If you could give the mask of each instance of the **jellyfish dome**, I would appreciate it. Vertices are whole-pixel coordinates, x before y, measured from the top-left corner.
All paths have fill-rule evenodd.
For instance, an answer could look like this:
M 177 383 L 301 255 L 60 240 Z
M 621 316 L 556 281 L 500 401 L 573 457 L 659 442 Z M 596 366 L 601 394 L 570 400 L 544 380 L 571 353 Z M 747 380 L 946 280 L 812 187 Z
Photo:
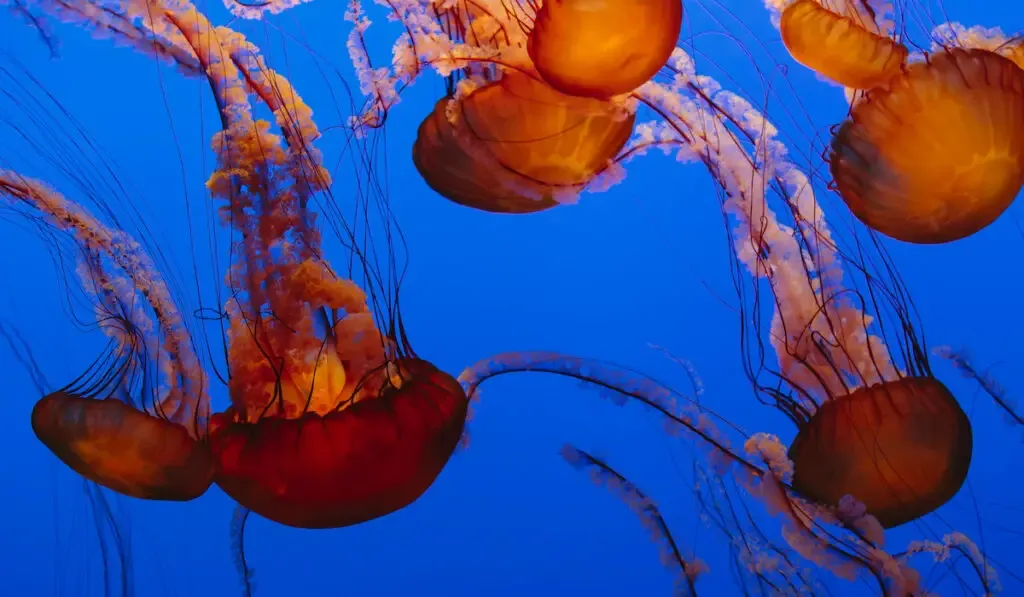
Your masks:
M 185 501 L 201 496 L 213 482 L 214 463 L 204 444 L 202 421 L 209 406 L 203 372 L 189 342 L 183 320 L 161 276 L 147 255 L 137 250 L 137 242 L 122 231 L 113 231 L 79 206 L 46 185 L 14 172 L 0 170 L 0 202 L 31 209 L 53 228 L 69 235 L 87 260 L 76 272 L 96 303 L 99 325 L 118 348 L 113 354 L 97 360 L 77 381 L 40 399 L 32 409 L 31 424 L 36 437 L 66 465 L 87 479 L 125 495 L 152 500 Z M 136 381 L 156 373 L 158 367 L 163 379 L 157 388 Z
M 500 80 L 472 90 L 463 98 L 441 99 L 421 125 L 413 150 L 414 163 L 430 187 L 454 202 L 491 212 L 508 213 L 532 213 L 556 206 L 561 196 L 572 197 L 607 166 L 629 139 L 636 115 L 612 102 L 564 95 L 529 75 L 516 71 L 505 71 Z
M 187 501 L 203 495 L 212 482 L 214 471 L 213 461 L 205 445 L 192 438 L 183 426 L 138 410 L 115 398 L 97 399 L 60 391 L 48 395 L 35 404 L 31 419 L 32 427 L 38 439 L 71 469 L 94 482 L 128 496 L 145 499 L 173 501 Z
M 857 89 L 869 89 L 883 84 L 900 72 L 908 57 L 908 48 L 875 31 L 875 23 L 862 24 L 863 20 L 835 12 L 823 6 L 816 0 L 797 0 L 782 10 L 779 27 L 783 42 L 795 60 L 825 77 L 846 87 Z
M 360 385 L 367 394 L 343 408 L 325 414 L 301 411 L 307 395 L 286 389 L 285 414 L 252 415 L 267 408 L 267 399 L 244 405 L 249 396 L 235 396 L 236 408 L 215 415 L 211 424 L 211 448 L 219 463 L 218 486 L 243 505 L 265 517 L 290 526 L 304 528 L 335 528 L 366 522 L 405 507 L 421 496 L 435 480 L 460 442 L 469 403 L 457 381 L 421 359 L 405 359 L 373 372 L 369 379 L 348 381 L 349 388 Z M 345 384 L 343 368 L 337 363 L 318 373 L 334 382 Z M 348 396 L 338 387 L 330 388 L 337 401 Z M 241 417 L 240 408 L 246 408 L 247 418 Z
M 538 11 L 528 39 L 528 54 L 544 80 L 557 90 L 570 95 L 596 97 L 608 97 L 630 92 L 653 77 L 668 60 L 678 41 L 683 15 L 682 0 L 651 0 L 640 2 L 629 0 L 562 0 L 544 2 Z
M 918 244 L 944 243 L 970 236 L 992 223 L 1008 208 L 1024 184 L 1024 72 L 1010 60 L 990 51 L 955 48 L 936 52 L 909 66 L 885 87 L 871 90 L 851 108 L 851 113 L 832 140 L 830 167 L 836 188 L 854 215 L 869 227 L 895 239 Z
M 854 495 L 885 528 L 899 526 L 928 514 L 947 502 L 959 491 L 967 476 L 973 449 L 973 437 L 970 422 L 957 401 L 942 383 L 930 377 L 906 377 L 895 381 L 860 388 L 847 395 L 824 402 L 799 432 L 789 448 L 788 456 L 794 463 L 793 488 L 819 503 L 838 504 L 845 495 Z

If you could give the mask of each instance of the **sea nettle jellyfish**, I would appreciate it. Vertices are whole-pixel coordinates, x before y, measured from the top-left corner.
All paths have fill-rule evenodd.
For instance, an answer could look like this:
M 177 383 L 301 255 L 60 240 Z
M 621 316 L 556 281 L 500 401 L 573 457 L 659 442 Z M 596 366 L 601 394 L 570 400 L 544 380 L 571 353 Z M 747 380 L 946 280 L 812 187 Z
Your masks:
M 413 151 L 413 162 L 430 187 L 452 201 L 486 211 L 506 213 L 533 213 L 575 200 L 583 190 L 601 191 L 622 177 L 616 163 L 633 128 L 635 103 L 630 93 L 664 66 L 678 38 L 683 9 L 679 0 L 661 0 L 641 3 L 616 1 L 531 3 L 460 0 L 442 5 L 431 2 L 412 0 L 400 3 L 382 2 L 407 32 L 394 44 L 393 68 L 373 68 L 363 37 L 370 23 L 358 2 L 353 2 L 346 17 L 356 25 L 349 39 L 349 51 L 371 106 L 359 120 L 363 127 L 380 126 L 387 111 L 399 100 L 399 92 L 429 66 L 446 78 L 447 94 L 420 125 Z
M 682 0 L 654 0 L 643 2 L 624 0 L 561 0 L 541 3 L 528 36 L 529 56 L 545 81 L 557 90 L 570 95 L 596 97 L 608 97 L 630 92 L 652 78 L 668 60 L 678 40 L 683 16 Z
M 308 108 L 285 79 L 266 67 L 256 48 L 234 31 L 213 27 L 191 4 L 148 2 L 145 19 L 134 19 L 136 2 L 105 3 L 102 12 L 89 3 L 42 3 L 37 7 L 64 20 L 109 32 L 158 57 L 169 57 L 186 73 L 206 78 L 212 89 L 224 129 L 213 137 L 218 166 L 206 184 L 232 234 L 232 263 L 225 280 L 231 295 L 224 306 L 230 408 L 209 417 L 209 427 L 202 430 L 202 445 L 215 465 L 215 482 L 243 506 L 281 524 L 306 528 L 328 528 L 357 524 L 398 510 L 418 498 L 432 483 L 452 454 L 463 431 L 469 401 L 456 381 L 413 353 L 397 310 L 394 254 L 389 245 L 385 267 L 378 269 L 359 243 L 366 231 L 357 232 L 342 219 L 330 193 L 330 179 L 313 144 L 319 135 Z M 322 255 L 321 237 L 312 204 L 321 198 L 364 280 L 365 291 L 350 278 L 337 275 Z M 271 134 L 271 123 L 254 118 L 249 96 L 257 97 L 273 114 L 282 134 Z M 147 279 L 159 288 L 158 272 L 144 266 Z M 193 412 L 201 403 L 198 394 L 190 404 Z M 373 213 L 369 200 L 359 213 Z M 371 312 L 370 303 L 383 309 L 382 315 Z
M 891 7 L 851 1 L 800 0 L 790 3 L 769 0 L 768 5 L 781 12 L 778 23 L 784 42 L 796 60 L 846 87 L 867 90 L 854 101 L 849 116 L 834 134 L 829 161 L 834 184 L 853 214 L 870 228 L 895 239 L 920 244 L 944 243 L 968 237 L 992 223 L 1010 206 L 1024 184 L 1024 71 L 1012 60 L 1019 55 L 1020 40 L 1009 40 L 998 31 L 966 30 L 956 25 L 939 27 L 932 51 L 909 55 L 906 47 L 897 41 Z M 907 22 L 928 22 L 927 15 L 903 16 Z
M 788 449 L 771 435 L 738 433 L 746 445 L 746 456 L 731 447 L 720 425 L 714 430 L 706 402 L 689 403 L 690 413 L 677 412 L 685 398 L 661 385 L 605 363 L 561 355 L 513 352 L 486 359 L 460 377 L 471 396 L 485 379 L 513 372 L 544 372 L 576 378 L 654 409 L 671 421 L 673 429 L 698 437 L 709 450 L 713 478 L 732 478 L 783 518 L 785 539 L 796 553 L 848 580 L 856 579 L 858 570 L 869 570 L 887 594 L 911 594 L 921 589 L 919 576 L 908 565 L 881 550 L 885 529 L 916 521 L 949 501 L 958 492 L 968 473 L 973 447 L 970 421 L 944 384 L 933 376 L 912 304 L 887 254 L 869 254 L 865 245 L 843 252 L 827 227 L 809 178 L 792 164 L 771 123 L 744 99 L 696 73 L 689 57 L 678 49 L 669 65 L 675 72 L 670 82 L 649 81 L 634 93 L 662 118 L 639 126 L 627 153 L 638 156 L 651 147 L 669 148 L 682 160 L 703 162 L 721 189 L 722 208 L 734 227 L 735 258 L 752 278 L 753 289 L 741 291 L 744 367 L 762 402 L 779 410 L 795 424 L 798 433 Z M 769 326 L 758 316 L 763 292 L 775 310 Z M 823 528 L 837 524 L 855 536 L 841 539 Z M 773 346 L 778 366 L 769 367 L 764 345 Z M 746 553 L 746 565 L 761 571 L 754 553 Z M 986 570 L 982 580 L 986 587 L 993 583 Z M 774 209 L 794 225 L 785 225 Z M 877 311 L 878 321 L 865 312 Z
M 637 138 L 627 151 L 637 155 L 650 146 L 676 146 L 682 158 L 705 163 L 723 190 L 723 208 L 735 224 L 735 257 L 771 293 L 776 310 L 770 327 L 761 328 L 761 319 L 753 315 L 761 303 L 748 304 L 744 318 L 755 326 L 756 335 L 743 337 L 748 372 L 760 395 L 793 421 L 799 431 L 788 452 L 794 467 L 792 486 L 797 492 L 821 504 L 836 507 L 844 496 L 853 495 L 886 528 L 913 521 L 943 505 L 958 491 L 966 476 L 973 448 L 969 420 L 947 388 L 932 375 L 922 340 L 915 329 L 912 304 L 885 255 L 869 261 L 862 251 L 842 253 L 827 228 L 808 178 L 787 161 L 785 148 L 775 138 L 774 128 L 745 100 L 696 75 L 687 57 L 680 52 L 672 64 L 678 71 L 672 83 L 648 82 L 636 92 L 667 118 L 655 123 L 639 125 Z M 767 340 L 776 351 L 778 369 L 763 370 L 761 348 Z M 794 227 L 783 225 L 767 203 L 767 196 L 773 193 Z M 843 259 L 858 276 L 844 281 Z M 876 324 L 864 309 L 875 308 L 883 318 Z M 887 349 L 887 337 L 901 348 L 895 355 Z M 883 272 L 867 272 L 877 265 Z
M 13 207 L 70 235 L 81 251 L 78 271 L 84 289 L 95 299 L 98 325 L 112 338 L 112 351 L 71 384 L 42 398 L 32 410 L 31 427 L 40 441 L 68 466 L 87 479 L 126 495 L 146 499 L 184 501 L 201 496 L 213 481 L 214 463 L 204 444 L 208 404 L 206 381 L 180 314 L 159 272 L 134 239 L 122 232 L 111 230 L 77 205 L 39 181 L 8 171 L 0 171 L 0 198 Z

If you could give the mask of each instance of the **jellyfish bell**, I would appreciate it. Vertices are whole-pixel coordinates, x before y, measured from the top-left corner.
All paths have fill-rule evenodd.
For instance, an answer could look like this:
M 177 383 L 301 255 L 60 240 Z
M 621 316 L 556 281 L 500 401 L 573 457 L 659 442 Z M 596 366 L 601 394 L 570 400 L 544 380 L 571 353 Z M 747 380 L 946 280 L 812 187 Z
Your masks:
M 455 202 L 487 211 L 503 213 L 531 213 L 555 207 L 559 194 L 574 195 L 608 165 L 625 145 L 632 131 L 636 114 L 613 102 L 568 96 L 558 92 L 528 74 L 509 70 L 497 81 L 475 89 L 460 99 L 441 99 L 421 125 L 413 150 L 413 160 L 424 179 L 435 191 Z
M 896 527 L 924 516 L 949 501 L 959 490 L 966 478 L 972 457 L 973 437 L 970 422 L 957 401 L 942 383 L 932 377 L 906 377 L 898 380 L 860 388 L 847 395 L 825 401 L 801 428 L 787 452 L 794 465 L 792 484 L 794 489 L 819 503 L 837 505 L 845 495 L 853 495 L 886 528 Z
M 414 502 L 429 488 L 448 461 L 461 438 L 469 403 L 457 381 L 421 359 L 402 359 L 388 366 L 389 374 L 378 368 L 362 383 L 363 388 L 379 387 L 372 396 L 341 405 L 338 410 L 322 415 L 310 411 L 297 416 L 265 415 L 254 422 L 242 421 L 236 412 L 228 411 L 214 416 L 211 422 L 211 447 L 219 462 L 218 485 L 240 504 L 276 522 L 299 528 L 333 528 L 354 525 L 389 514 Z
M 821 75 L 848 88 L 869 89 L 883 84 L 900 73 L 908 57 L 907 47 L 875 31 L 875 23 L 865 24 L 863 20 L 835 12 L 823 6 L 816 0 L 797 0 L 786 7 L 781 13 L 779 28 L 785 46 L 795 60 Z
M 213 481 L 214 465 L 203 441 L 202 418 L 206 411 L 205 381 L 187 336 L 187 328 L 160 273 L 136 240 L 123 230 L 113 231 L 83 208 L 41 182 L 12 171 L 0 170 L 0 204 L 31 212 L 32 217 L 71 237 L 82 261 L 75 272 L 94 307 L 98 325 L 112 340 L 116 353 L 98 360 L 74 383 L 39 400 L 32 410 L 31 425 L 38 439 L 63 462 L 85 478 L 125 495 L 152 500 L 187 501 L 202 495 Z M 143 383 L 150 378 L 158 379 L 158 384 Z
M 56 391 L 39 400 L 33 408 L 31 420 L 33 430 L 39 440 L 67 466 L 89 480 L 125 495 L 143 499 L 173 501 L 187 501 L 201 496 L 213 482 L 214 462 L 206 446 L 192 437 L 181 425 L 139 410 L 114 397 L 98 399 L 66 391 Z
M 446 112 L 450 97 L 441 99 L 420 125 L 412 154 L 414 164 L 428 186 L 439 194 L 453 202 L 464 206 L 495 213 L 523 214 L 540 212 L 559 205 L 543 187 L 506 170 L 483 152 L 472 152 L 470 141 L 461 139 L 448 119 Z
M 681 0 L 649 0 L 642 2 L 630 0 L 554 0 L 543 3 L 537 13 L 527 46 L 530 58 L 545 81 L 560 92 L 572 95 L 602 98 L 628 93 L 653 77 L 668 60 L 675 48 L 681 29 L 683 6 Z
M 1010 60 L 991 51 L 953 48 L 925 56 L 924 60 L 912 63 L 884 88 L 872 90 L 851 109 L 850 117 L 838 130 L 832 141 L 830 167 L 836 188 L 851 212 L 867 226 L 894 239 L 921 244 L 945 243 L 970 236 L 992 223 L 1009 207 L 1024 184 L 1024 72 Z

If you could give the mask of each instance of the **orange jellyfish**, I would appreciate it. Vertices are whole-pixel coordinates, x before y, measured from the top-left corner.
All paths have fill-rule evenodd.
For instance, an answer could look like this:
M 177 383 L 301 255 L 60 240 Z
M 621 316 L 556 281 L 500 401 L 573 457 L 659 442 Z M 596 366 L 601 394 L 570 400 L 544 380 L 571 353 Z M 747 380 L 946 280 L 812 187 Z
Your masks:
M 381 126 L 387 113 L 405 87 L 429 66 L 445 78 L 447 93 L 421 123 L 413 150 L 413 162 L 428 185 L 450 201 L 485 211 L 504 213 L 533 213 L 572 201 L 585 189 L 597 190 L 617 181 L 619 153 L 631 134 L 636 110 L 629 97 L 605 98 L 578 97 L 563 93 L 546 82 L 523 49 L 527 46 L 528 24 L 533 18 L 534 5 L 523 3 L 501 4 L 458 0 L 441 7 L 427 3 L 406 6 L 390 15 L 404 25 L 408 35 L 396 44 L 391 68 L 373 68 L 362 36 L 369 22 L 356 1 L 346 17 L 355 24 L 348 43 L 354 67 L 369 98 L 369 108 L 356 122 L 363 128 Z
M 861 241 L 854 252 L 834 242 L 809 179 L 782 155 L 773 156 L 765 167 L 745 154 L 739 133 L 754 136 L 755 147 L 772 142 L 773 131 L 761 131 L 752 108 L 720 100 L 721 113 L 746 127 L 735 136 L 713 138 L 720 166 L 713 171 L 730 196 L 725 209 L 742 224 L 735 238 L 735 255 L 750 273 L 767 281 L 775 311 L 769 327 L 753 314 L 743 316 L 751 321 L 759 341 L 745 344 L 745 368 L 757 392 L 794 422 L 799 430 L 787 453 L 793 464 L 792 488 L 819 503 L 837 508 L 845 495 L 852 495 L 886 529 L 915 520 L 951 500 L 966 479 L 974 448 L 969 419 L 946 387 L 932 375 L 926 348 L 917 333 L 913 309 L 899 276 L 890 269 L 874 271 L 870 264 L 892 264 L 882 247 L 878 255 L 867 255 Z M 764 176 L 766 166 L 772 174 L 779 206 L 797 219 L 795 231 L 779 223 L 766 195 L 752 190 L 748 181 Z M 765 340 L 774 348 L 778 367 L 766 366 Z M 756 302 L 746 307 L 752 311 L 760 308 Z M 890 352 L 889 345 L 899 346 L 899 352 Z
M 871 14 L 857 13 L 854 2 L 846 6 L 849 14 L 842 14 L 825 7 L 817 0 L 797 0 L 784 8 L 781 14 L 779 27 L 784 44 L 794 59 L 823 76 L 846 87 L 857 89 L 869 89 L 883 84 L 901 71 L 908 57 L 908 49 L 880 31 Z
M 723 191 L 723 210 L 735 227 L 734 246 L 737 266 L 746 268 L 753 288 L 743 292 L 744 320 L 753 324 L 743 335 L 745 369 L 760 399 L 786 414 L 799 431 L 787 454 L 792 463 L 792 490 L 823 506 L 836 509 L 845 496 L 852 496 L 886 528 L 914 521 L 949 501 L 963 485 L 973 454 L 971 423 L 947 388 L 932 375 L 925 347 L 917 334 L 913 310 L 898 275 L 887 269 L 877 272 L 869 265 L 891 263 L 887 254 L 867 255 L 863 242 L 851 251 L 835 243 L 815 196 L 815 184 L 779 150 L 761 151 L 765 147 L 780 147 L 775 128 L 746 100 L 703 79 L 696 71 L 680 72 L 671 86 L 655 81 L 635 93 L 664 117 L 663 127 L 641 133 L 641 142 L 680 145 L 681 153 L 702 160 Z M 762 293 L 769 293 L 776 312 L 770 324 L 758 314 Z M 780 223 L 774 212 L 779 208 L 796 223 L 792 228 Z M 767 345 L 773 347 L 778 366 L 768 366 Z
M 87 258 L 80 272 L 84 287 L 91 289 L 98 303 L 101 328 L 110 335 L 118 348 L 109 358 L 101 359 L 76 382 L 41 399 L 32 410 L 31 426 L 39 440 L 69 467 L 91 481 L 132 497 L 157 500 L 186 501 L 202 495 L 213 481 L 214 464 L 203 441 L 207 399 L 203 374 L 178 309 L 148 257 L 133 249 L 135 241 L 121 232 L 112 232 L 79 207 L 41 183 L 8 171 L 0 171 L 0 197 L 20 208 L 24 206 L 42 213 L 52 227 L 72 235 Z M 136 293 L 142 296 L 154 315 L 156 338 L 148 337 L 141 330 L 152 326 L 133 306 Z M 143 381 L 159 363 L 164 363 L 164 381 L 158 393 Z
M 103 11 L 68 12 L 55 5 L 42 5 L 62 19 L 131 39 L 147 39 L 141 50 L 173 59 L 182 71 L 204 77 L 212 89 L 223 127 L 212 140 L 218 166 L 206 184 L 232 234 L 232 261 L 225 280 L 231 295 L 225 306 L 229 409 L 209 416 L 205 391 L 187 384 L 169 385 L 169 396 L 155 408 L 172 422 L 192 422 L 216 483 L 244 507 L 281 524 L 307 528 L 327 528 L 355 524 L 393 512 L 417 499 L 431 484 L 455 450 L 465 423 L 469 401 L 456 381 L 413 353 L 397 308 L 398 270 L 390 244 L 380 265 L 361 244 L 368 233 L 343 220 L 315 143 L 320 134 L 306 105 L 288 81 L 266 66 L 257 49 L 237 32 L 214 26 L 189 3 L 154 4 L 146 21 L 130 19 L 132 2 L 108 4 Z M 150 285 L 140 288 L 159 317 L 177 312 L 157 271 L 140 248 L 128 244 L 122 269 L 135 267 Z M 352 250 L 353 274 L 338 276 L 324 258 L 318 213 L 328 215 L 342 245 Z M 128 448 L 149 454 L 153 441 L 166 451 L 183 444 L 158 423 L 140 430 L 164 433 L 153 437 L 130 436 L 137 443 L 99 444 L 100 449 Z M 390 211 L 367 198 L 359 226 L 393 226 Z M 270 133 L 271 123 L 253 118 L 250 97 L 259 98 L 273 113 L 280 135 Z M 96 222 L 82 222 L 85 247 L 103 240 Z M 111 423 L 138 423 L 118 409 L 112 417 L 88 419 Z M 188 345 L 183 329 L 163 342 Z M 75 418 L 56 419 L 58 425 L 78 424 Z M 172 382 L 194 371 L 185 365 Z M 364 279 L 365 292 L 349 277 Z
M 503 213 L 531 213 L 554 207 L 560 194 L 574 194 L 607 166 L 630 138 L 635 115 L 607 102 L 564 95 L 528 75 L 515 71 L 505 71 L 500 80 L 472 91 L 462 99 L 442 98 L 421 125 L 413 149 L 414 163 L 428 185 L 440 194 L 457 203 L 487 211 Z
M 970 236 L 992 223 L 1008 208 L 1024 185 L 1024 72 L 1010 60 L 988 50 L 953 48 L 939 51 L 907 66 L 905 72 L 882 88 L 874 89 L 852 107 L 850 117 L 835 134 L 829 159 L 835 186 L 852 213 L 869 227 L 895 239 L 918 244 L 946 243 Z
M 641 2 L 626 0 L 562 0 L 544 2 L 537 12 L 528 40 L 529 55 L 541 76 L 554 88 L 566 94 L 601 98 L 627 93 L 651 79 L 668 60 L 677 43 L 683 18 L 682 0 L 652 0 Z

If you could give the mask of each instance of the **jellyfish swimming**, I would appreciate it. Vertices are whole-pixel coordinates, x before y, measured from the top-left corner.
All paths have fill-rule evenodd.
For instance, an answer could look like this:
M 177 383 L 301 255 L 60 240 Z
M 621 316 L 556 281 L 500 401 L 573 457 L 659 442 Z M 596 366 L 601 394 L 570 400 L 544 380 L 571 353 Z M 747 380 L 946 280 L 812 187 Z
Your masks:
M 852 213 L 868 227 L 894 239 L 917 244 L 947 243 L 971 236 L 994 222 L 1010 205 L 1024 185 L 1024 117 L 1024 72 L 1012 59 L 1020 43 L 996 33 L 968 31 L 961 27 L 938 26 L 930 34 L 934 41 L 931 50 L 912 54 L 898 41 L 892 5 L 872 8 L 866 3 L 841 1 L 838 13 L 816 0 L 799 0 L 782 7 L 778 24 L 783 40 L 795 59 L 848 88 L 863 90 L 852 103 L 849 115 L 833 134 L 828 163 L 835 188 Z M 928 22 L 927 15 L 915 13 L 915 7 L 901 5 L 904 20 Z
M 571 95 L 603 98 L 630 92 L 652 78 L 666 63 L 674 50 L 679 37 L 683 15 L 683 3 L 679 0 L 657 0 L 645 2 L 631 2 L 627 0 L 606 0 L 599 2 L 584 0 L 570 0 L 558 2 L 543 2 L 537 11 L 527 40 L 529 56 L 544 81 L 560 92 Z
M 812 181 L 789 160 L 773 126 L 748 101 L 696 72 L 694 60 L 681 48 L 675 48 L 662 76 L 648 80 L 629 93 L 627 100 L 654 113 L 654 121 L 636 125 L 634 138 L 621 153 L 631 160 L 654 147 L 677 154 L 678 160 L 704 163 L 724 193 L 722 210 L 735 226 L 735 255 L 753 278 L 770 289 L 778 309 L 770 327 L 757 327 L 757 335 L 774 346 L 780 369 L 772 371 L 775 387 L 752 380 L 760 393 L 793 421 L 799 432 L 789 453 L 794 462 L 794 490 L 832 508 L 846 495 L 853 495 L 887 528 L 918 519 L 953 498 L 965 480 L 972 453 L 972 436 L 968 418 L 943 384 L 932 376 L 926 353 L 913 326 L 906 322 L 882 329 L 903 331 L 888 340 L 898 346 L 914 348 L 892 355 L 884 338 L 875 334 L 866 307 L 882 311 L 885 321 L 913 322 L 912 308 L 897 276 L 867 275 L 866 259 L 836 245 L 816 203 Z M 455 62 L 443 52 L 428 55 L 422 62 L 490 71 L 480 63 L 490 50 L 482 47 L 478 59 Z M 395 52 L 396 80 L 419 66 L 407 52 Z M 795 228 L 783 225 L 768 204 L 768 195 L 773 193 L 784 213 L 795 220 Z M 844 284 L 840 262 L 847 261 L 860 276 L 852 289 Z M 383 107 L 393 96 L 371 93 L 371 103 Z M 435 19 L 410 20 L 413 27 L 434 28 Z M 884 15 L 875 14 L 878 30 L 886 30 Z M 518 55 L 511 49 L 499 55 L 504 62 Z M 515 26 L 502 26 L 503 37 L 515 34 Z M 762 361 L 762 354 L 748 354 L 751 363 Z M 356 65 L 365 64 L 365 55 L 357 53 Z M 849 203 L 840 180 L 840 195 Z M 362 16 L 353 35 L 359 36 Z
M 824 6 L 817 0 L 795 0 L 782 10 L 779 21 L 779 28 L 783 42 L 795 60 L 827 78 L 846 87 L 857 89 L 868 89 L 885 84 L 889 79 L 899 74 L 908 57 L 908 48 L 879 32 L 878 24 L 864 9 L 864 3 L 840 3 L 847 10 L 836 12 Z
M 159 273 L 134 240 L 120 231 L 111 231 L 92 216 L 44 184 L 9 171 L 0 171 L 0 198 L 16 208 L 42 214 L 49 225 L 72 236 L 87 257 L 81 269 L 84 287 L 89 289 L 98 303 L 101 327 L 119 347 L 109 358 L 98 359 L 91 370 L 68 386 L 45 396 L 33 407 L 31 425 L 38 439 L 66 465 L 91 481 L 132 497 L 185 502 L 203 494 L 213 481 L 214 463 L 204 444 L 205 432 L 200 421 L 206 416 L 207 400 L 204 378 L 180 314 Z M 165 377 L 158 392 L 148 391 L 144 379 L 159 362 L 167 362 Z M 138 309 L 131 308 L 138 294 L 154 314 L 151 321 L 142 320 Z M 146 338 L 139 330 L 155 321 L 159 336 Z
M 606 102 L 563 95 L 525 74 L 509 70 L 499 81 L 477 88 L 461 99 L 442 98 L 421 125 L 413 149 L 413 161 L 426 182 L 436 191 L 455 202 L 487 211 L 506 213 L 526 213 L 554 207 L 556 195 L 576 192 L 599 172 L 624 146 L 632 132 L 634 116 Z M 449 109 L 455 116 L 449 119 Z
M 830 167 L 835 186 L 853 214 L 872 229 L 899 240 L 921 244 L 945 243 L 968 237 L 994 222 L 1012 203 L 1024 184 L 1024 72 L 1009 59 L 987 50 L 951 48 L 938 51 L 909 64 L 901 75 L 892 79 L 886 86 L 873 89 L 851 108 L 851 115 L 839 128 L 832 140 Z
M 212 143 L 218 162 L 206 185 L 232 235 L 232 261 L 223 281 L 231 296 L 223 307 L 229 408 L 210 414 L 205 392 L 171 392 L 159 409 L 192 424 L 197 437 L 191 445 L 162 419 L 140 430 L 157 430 L 140 449 L 159 445 L 152 453 L 170 460 L 182 446 L 195 446 L 198 461 L 207 463 L 212 480 L 243 507 L 278 523 L 301 528 L 333 528 L 356 524 L 391 513 L 414 501 L 427 490 L 457 447 L 465 422 L 469 402 L 457 381 L 413 353 L 397 308 L 394 252 L 390 244 L 380 267 L 361 244 L 361 237 L 343 220 L 331 195 L 331 180 L 314 145 L 319 133 L 309 109 L 284 77 L 267 67 L 257 48 L 234 30 L 213 27 L 193 5 L 154 3 L 151 19 L 135 22 L 126 16 L 132 9 L 129 2 L 106 4 L 104 11 L 68 10 L 47 3 L 40 7 L 63 21 L 109 31 L 128 40 L 147 39 L 138 49 L 158 57 L 170 57 L 181 71 L 201 77 L 212 89 L 222 124 Z M 178 313 L 156 269 L 139 246 L 100 245 L 121 268 L 150 284 L 139 291 L 150 298 L 158 318 Z M 321 232 L 314 207 L 320 197 L 333 227 L 363 269 L 364 287 L 336 273 L 323 256 Z M 47 399 L 37 418 L 62 425 L 99 422 L 117 429 L 138 431 L 145 415 L 119 407 L 104 419 L 45 418 L 54 408 L 76 403 L 62 396 Z M 97 221 L 81 219 L 79 243 L 90 249 L 104 230 Z M 252 96 L 272 111 L 281 134 L 270 133 L 271 123 L 253 117 Z M 112 476 L 92 475 L 97 482 L 132 495 Z M 109 412 L 105 402 L 92 400 L 87 407 L 102 414 Z M 169 338 L 187 347 L 189 339 L 182 328 Z M 389 213 L 382 213 L 383 226 L 393 226 Z M 55 219 L 62 223 L 64 214 L 53 209 Z M 370 304 L 383 308 L 383 313 L 373 314 Z M 374 214 L 368 199 L 363 213 Z
M 708 448 L 712 462 L 727 462 L 749 490 L 792 527 L 791 546 L 808 559 L 829 556 L 830 540 L 819 537 L 808 519 L 847 525 L 878 547 L 884 540 L 884 529 L 905 525 L 934 511 L 954 497 L 966 479 L 973 452 L 973 433 L 969 419 L 947 387 L 933 375 L 910 297 L 883 246 L 873 255 L 862 242 L 851 249 L 835 240 L 817 200 L 815 181 L 793 164 L 772 123 L 746 100 L 696 72 L 693 61 L 680 51 L 670 65 L 676 75 L 670 82 L 648 81 L 634 93 L 661 118 L 641 125 L 626 152 L 636 157 L 647 147 L 675 143 L 680 158 L 705 164 L 721 191 L 721 206 L 733 233 L 733 251 L 738 269 L 734 279 L 749 278 L 752 288 L 739 293 L 742 306 L 744 368 L 760 400 L 784 414 L 796 426 L 796 437 L 788 447 L 772 436 L 746 434 L 746 457 L 700 423 L 709 416 L 704 403 L 686 418 L 674 413 L 669 404 L 681 402 L 677 395 L 601 362 L 560 355 L 504 353 L 470 368 L 461 379 L 471 395 L 483 380 L 508 372 L 544 372 L 573 377 L 648 405 L 673 421 L 675 428 L 699 437 Z M 762 292 L 774 308 L 770 323 L 759 314 Z M 833 569 L 845 579 L 852 557 L 839 556 Z M 878 560 L 866 555 L 858 564 L 877 571 Z M 768 365 L 767 346 L 774 348 L 776 366 Z M 917 577 L 909 573 L 899 581 L 913 587 Z M 784 225 L 780 213 L 794 222 Z
M 599 61 L 628 60 L 629 67 L 591 71 L 607 83 L 622 86 L 611 79 L 621 76 L 628 86 L 623 91 L 585 92 L 551 83 L 533 62 L 526 46 L 549 48 L 543 56 L 579 61 L 584 58 L 560 51 L 565 18 L 579 20 L 562 12 L 577 9 L 564 2 L 547 7 L 497 1 L 467 2 L 461 0 L 439 8 L 429 3 L 406 5 L 391 13 L 408 31 L 395 47 L 393 68 L 373 69 L 363 36 L 370 22 L 356 1 L 346 16 L 355 26 L 349 38 L 349 52 L 371 106 L 357 121 L 363 129 L 381 125 L 388 110 L 399 100 L 399 92 L 429 66 L 445 77 L 447 93 L 421 122 L 413 149 L 413 162 L 426 183 L 439 194 L 456 203 L 484 211 L 500 213 L 534 213 L 576 200 L 583 190 L 600 191 L 617 180 L 615 164 L 633 129 L 635 110 L 626 92 L 651 77 L 665 63 L 678 35 L 682 11 L 679 1 L 647 3 L 642 7 L 612 1 L 601 6 L 585 35 L 597 35 L 608 19 L 625 12 L 636 17 L 635 26 L 621 29 L 615 43 L 633 47 L 633 54 L 608 48 L 608 54 L 590 52 Z M 532 20 L 552 23 L 537 43 L 527 42 L 536 31 L 525 24 Z M 645 38 L 644 44 L 634 44 L 638 35 Z M 657 32 L 640 35 L 644 28 Z M 552 64 L 553 72 L 565 67 Z

